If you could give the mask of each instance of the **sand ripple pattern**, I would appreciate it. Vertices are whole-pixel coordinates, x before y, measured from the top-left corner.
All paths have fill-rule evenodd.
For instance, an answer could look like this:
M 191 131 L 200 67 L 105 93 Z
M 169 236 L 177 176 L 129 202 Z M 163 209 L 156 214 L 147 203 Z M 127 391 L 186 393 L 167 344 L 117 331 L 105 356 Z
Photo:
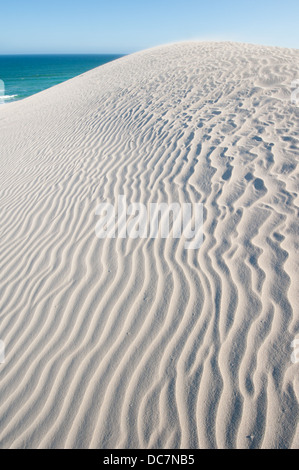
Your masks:
M 291 103 L 291 82 L 299 77 L 299 51 L 231 43 L 199 43 L 193 42 L 156 48 L 125 57 L 22 101 L 0 108 L 0 338 L 6 343 L 6 362 L 0 365 L 0 448 L 299 448 L 299 365 L 291 363 L 291 343 L 299 332 L 298 297 L 298 174 L 299 108 Z M 202 202 L 204 206 L 204 243 L 198 251 L 185 250 L 182 239 L 97 239 L 95 235 L 96 207 L 101 201 L 115 202 L 119 194 L 125 194 L 129 202 Z

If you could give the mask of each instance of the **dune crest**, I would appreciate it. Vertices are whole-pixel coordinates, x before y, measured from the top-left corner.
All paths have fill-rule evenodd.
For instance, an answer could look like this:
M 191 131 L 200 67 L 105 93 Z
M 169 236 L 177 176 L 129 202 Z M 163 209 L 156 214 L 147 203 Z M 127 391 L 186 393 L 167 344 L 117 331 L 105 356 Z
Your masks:
M 291 342 L 299 336 L 298 297 L 298 106 L 291 102 L 292 82 L 299 78 L 299 51 L 243 44 L 190 42 L 156 48 L 124 57 L 24 100 L 0 107 L 0 215 L 0 339 L 5 343 L 5 362 L 0 364 L 0 448 L 298 448 L 299 365 L 291 362 Z M 204 203 L 204 244 L 197 250 L 187 251 L 181 239 L 98 239 L 95 234 L 96 208 L 102 200 L 114 204 L 120 194 L 132 202 Z

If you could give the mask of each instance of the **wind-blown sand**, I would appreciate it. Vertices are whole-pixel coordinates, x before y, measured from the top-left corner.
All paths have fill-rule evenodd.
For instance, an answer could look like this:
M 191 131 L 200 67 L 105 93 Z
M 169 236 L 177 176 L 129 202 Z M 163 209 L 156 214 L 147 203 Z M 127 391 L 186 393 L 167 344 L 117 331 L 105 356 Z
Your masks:
M 22 101 L 0 106 L 0 188 L 1 194 L 0 295 L 0 339 L 6 343 L 6 362 L 0 365 L 0 448 L 299 448 L 299 365 L 291 362 L 291 343 L 299 333 L 298 296 L 298 128 L 299 107 L 291 103 L 291 82 L 299 77 L 299 51 L 242 44 L 193 42 L 161 47 L 124 57 Z M 113 202 L 123 193 L 130 202 L 202 202 L 204 206 L 204 243 L 199 250 L 185 250 L 183 239 L 98 239 L 95 234 L 97 204 L 103 201 Z

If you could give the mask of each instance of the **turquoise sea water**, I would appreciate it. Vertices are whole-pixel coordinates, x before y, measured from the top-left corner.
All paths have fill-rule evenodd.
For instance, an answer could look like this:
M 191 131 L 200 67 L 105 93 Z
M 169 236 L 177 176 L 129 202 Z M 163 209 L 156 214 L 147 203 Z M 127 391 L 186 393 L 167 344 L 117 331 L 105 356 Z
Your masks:
M 0 56 L 0 100 L 6 103 L 13 101 L 22 99 L 74 77 L 94 68 L 121 57 L 121 55 L 17 55 L 7 56 Z

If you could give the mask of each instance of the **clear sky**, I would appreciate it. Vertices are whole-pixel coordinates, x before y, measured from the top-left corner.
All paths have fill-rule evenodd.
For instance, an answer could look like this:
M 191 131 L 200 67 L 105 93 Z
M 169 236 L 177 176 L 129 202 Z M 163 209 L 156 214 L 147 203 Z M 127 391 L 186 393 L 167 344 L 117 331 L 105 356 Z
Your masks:
M 127 53 L 162 44 L 185 40 L 227 40 L 260 44 L 299 48 L 299 0 L 104 0 L 0 0 L 0 54 L 31 53 Z

